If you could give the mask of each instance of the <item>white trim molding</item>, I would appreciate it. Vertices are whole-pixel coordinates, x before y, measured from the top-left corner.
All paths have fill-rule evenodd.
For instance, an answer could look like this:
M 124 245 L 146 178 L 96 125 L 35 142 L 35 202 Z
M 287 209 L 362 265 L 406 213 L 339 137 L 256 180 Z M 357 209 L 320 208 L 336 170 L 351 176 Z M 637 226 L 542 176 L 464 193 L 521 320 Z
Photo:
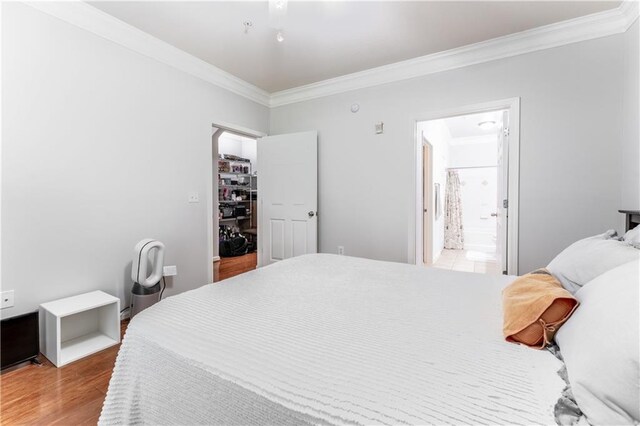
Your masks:
M 43 12 L 146 56 L 154 59 L 265 106 L 276 107 L 345 92 L 413 78 L 569 44 L 625 32 L 638 18 L 638 0 L 625 0 L 616 8 L 449 50 L 362 71 L 270 94 L 266 91 L 169 44 L 82 1 L 55 2 L 43 1 L 29 1 L 24 3 Z
M 235 134 L 248 137 L 257 139 L 263 137 L 267 136 L 267 133 L 262 132 L 231 123 L 229 123 L 222 121 L 217 120 L 212 123 L 212 128 L 228 131 Z
M 413 78 L 533 52 L 625 32 L 638 19 L 638 0 L 625 0 L 617 8 L 540 27 L 517 33 L 461 47 L 383 66 L 277 92 L 271 94 L 271 108 L 345 92 Z
M 265 106 L 269 106 L 270 100 L 269 93 L 243 80 L 165 42 L 90 5 L 82 1 L 65 1 L 61 2 L 37 1 L 24 2 L 34 8 L 134 51 L 168 65 L 241 96 Z

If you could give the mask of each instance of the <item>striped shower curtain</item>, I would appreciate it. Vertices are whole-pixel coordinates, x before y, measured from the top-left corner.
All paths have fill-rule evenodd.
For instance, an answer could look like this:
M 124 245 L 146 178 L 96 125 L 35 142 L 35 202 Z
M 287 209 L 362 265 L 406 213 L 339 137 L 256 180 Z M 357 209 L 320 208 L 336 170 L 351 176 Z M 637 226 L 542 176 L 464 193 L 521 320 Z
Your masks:
M 460 189 L 460 182 L 458 172 L 450 169 L 447 173 L 447 180 L 445 194 L 445 224 L 444 249 L 464 249 L 464 240 L 462 218 L 462 211 Z

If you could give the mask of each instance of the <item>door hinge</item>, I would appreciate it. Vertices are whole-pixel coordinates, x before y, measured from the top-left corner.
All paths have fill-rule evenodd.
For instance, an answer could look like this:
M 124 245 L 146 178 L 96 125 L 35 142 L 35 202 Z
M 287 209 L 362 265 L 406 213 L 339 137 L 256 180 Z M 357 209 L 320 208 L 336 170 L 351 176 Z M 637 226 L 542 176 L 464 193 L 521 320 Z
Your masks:
M 508 207 L 508 199 L 504 199 L 503 202 L 503 208 L 507 209 Z

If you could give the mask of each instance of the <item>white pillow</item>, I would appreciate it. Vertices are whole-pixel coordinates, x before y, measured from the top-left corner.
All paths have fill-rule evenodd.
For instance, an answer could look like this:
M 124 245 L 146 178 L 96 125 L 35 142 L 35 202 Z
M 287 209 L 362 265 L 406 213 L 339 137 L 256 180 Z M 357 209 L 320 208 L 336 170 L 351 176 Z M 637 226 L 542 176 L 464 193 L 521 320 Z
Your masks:
M 547 268 L 561 283 L 565 289 L 573 294 L 585 284 L 603 273 L 612 269 L 624 263 L 640 258 L 640 250 L 611 237 L 616 235 L 609 232 L 577 241 L 565 249 L 550 262 Z
M 640 407 L 639 326 L 640 316 L 639 311 L 640 261 L 632 261 L 617 267 L 601 275 L 581 288 L 574 296 L 580 301 L 580 305 L 570 318 L 559 330 L 555 337 L 564 360 L 574 397 L 589 423 L 595 425 L 610 425 L 633 424 L 640 421 Z
M 640 244 L 640 226 L 636 226 L 636 227 L 626 232 L 623 238 L 623 241 L 627 243 L 627 244 L 638 245 Z

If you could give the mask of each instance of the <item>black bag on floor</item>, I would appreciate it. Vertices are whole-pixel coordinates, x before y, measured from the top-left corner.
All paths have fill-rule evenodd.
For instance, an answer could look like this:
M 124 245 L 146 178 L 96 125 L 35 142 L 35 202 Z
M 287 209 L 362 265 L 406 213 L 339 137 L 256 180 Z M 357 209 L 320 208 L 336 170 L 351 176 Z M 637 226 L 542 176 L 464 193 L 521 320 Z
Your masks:
M 222 257 L 229 257 L 240 256 L 246 254 L 248 250 L 249 246 L 246 238 L 241 236 L 237 236 L 229 239 L 221 240 L 219 243 L 219 255 Z

